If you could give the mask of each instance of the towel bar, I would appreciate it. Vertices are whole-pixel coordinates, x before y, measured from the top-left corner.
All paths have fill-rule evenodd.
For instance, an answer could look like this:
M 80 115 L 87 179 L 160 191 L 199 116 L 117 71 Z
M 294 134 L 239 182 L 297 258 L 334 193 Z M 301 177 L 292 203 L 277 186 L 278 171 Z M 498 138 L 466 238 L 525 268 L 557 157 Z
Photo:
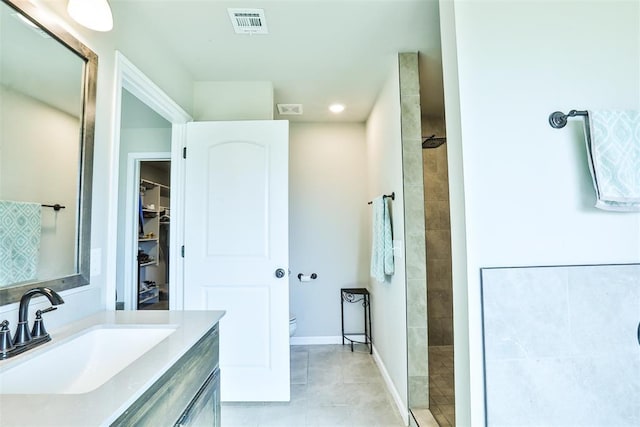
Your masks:
M 62 209 L 65 209 L 66 207 L 59 204 L 50 205 L 48 204 L 43 204 L 40 206 L 44 207 L 48 207 L 52 208 L 56 211 L 58 211 Z
M 390 199 L 395 200 L 395 192 L 393 192 L 389 195 L 383 195 L 383 198 L 392 198 Z M 369 201 L 368 204 L 369 205 L 373 204 L 373 201 Z
M 570 117 L 581 116 L 588 118 L 588 111 L 584 110 L 571 110 L 567 115 L 559 111 L 553 112 L 549 117 L 549 123 L 552 128 L 559 129 L 565 127 L 567 123 L 567 119 Z

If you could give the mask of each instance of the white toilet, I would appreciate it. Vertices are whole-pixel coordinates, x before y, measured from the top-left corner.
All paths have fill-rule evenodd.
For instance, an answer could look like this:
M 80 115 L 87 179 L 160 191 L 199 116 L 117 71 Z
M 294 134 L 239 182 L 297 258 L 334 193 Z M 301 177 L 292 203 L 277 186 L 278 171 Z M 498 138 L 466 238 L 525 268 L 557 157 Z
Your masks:
M 290 337 L 293 336 L 297 328 L 297 320 L 295 315 L 291 313 L 290 312 L 289 325 L 289 333 Z

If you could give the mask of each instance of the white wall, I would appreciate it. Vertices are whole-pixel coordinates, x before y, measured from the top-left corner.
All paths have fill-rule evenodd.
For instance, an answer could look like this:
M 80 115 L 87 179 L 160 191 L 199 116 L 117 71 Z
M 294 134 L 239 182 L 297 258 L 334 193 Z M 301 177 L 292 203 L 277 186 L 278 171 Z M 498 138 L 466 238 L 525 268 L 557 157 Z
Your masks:
M 351 287 L 365 287 L 368 281 L 369 261 L 368 244 L 369 240 L 368 217 L 370 208 L 367 204 L 366 142 L 364 124 L 350 124 L 290 123 L 289 231 L 290 235 L 290 309 L 297 317 L 298 327 L 295 338 L 308 337 L 337 337 L 341 336 L 340 288 Z M 319 278 L 310 282 L 300 282 L 296 276 L 300 273 L 308 274 L 316 273 Z M 359 306 L 358 319 L 362 314 Z
M 448 167 L 451 234 L 454 336 L 455 392 L 455 415 L 456 423 L 461 426 L 471 426 L 470 404 L 469 341 L 469 323 L 467 273 L 466 226 L 465 199 L 463 173 L 463 149 L 461 139 L 459 84 L 455 27 L 455 10 L 454 3 L 448 0 L 440 0 L 441 35 L 443 59 L 443 81 L 444 85 Z
M 231 81 L 219 82 L 200 81 L 194 83 L 194 120 L 198 121 L 211 120 L 272 120 L 274 116 L 273 112 L 274 98 L 272 82 L 266 81 L 262 82 L 244 81 L 235 82 Z
M 466 221 L 452 221 L 453 236 L 466 233 L 467 263 L 467 291 L 463 293 L 455 274 L 464 270 L 459 264 L 464 258 L 461 243 L 454 238 L 454 310 L 464 309 L 468 299 L 468 319 L 456 313 L 456 377 L 465 375 L 465 366 L 459 365 L 470 355 L 470 418 L 460 416 L 461 425 L 481 425 L 484 421 L 482 345 L 479 268 L 485 267 L 639 262 L 640 256 L 640 215 L 609 213 L 593 209 L 594 195 L 587 166 L 580 120 L 574 121 L 563 130 L 551 129 L 547 122 L 548 115 L 555 110 L 584 109 L 638 109 L 640 102 L 640 5 L 637 1 L 545 2 L 524 1 L 504 2 L 477 0 L 446 5 L 442 24 L 445 47 L 456 50 L 456 58 L 445 59 L 445 75 L 458 69 L 459 98 L 452 84 L 445 93 L 448 113 L 460 105 L 460 126 L 447 120 L 449 144 L 460 144 L 455 135 L 461 133 L 461 145 L 448 148 L 456 153 L 450 179 L 456 192 L 464 185 Z M 466 405 L 465 390 L 456 398 L 457 405 Z M 467 409 L 460 407 L 456 410 L 462 415 Z M 467 351 L 465 331 L 469 327 Z
M 188 72 L 176 61 L 171 60 L 173 56 L 152 39 L 141 38 L 125 31 L 125 25 L 110 33 L 98 33 L 83 28 L 72 22 L 66 13 L 66 0 L 36 0 L 35 2 L 55 15 L 52 19 L 60 22 L 98 55 L 99 59 L 98 69 L 93 188 L 91 238 L 91 247 L 102 254 L 97 263 L 100 273 L 92 276 L 90 285 L 62 293 L 66 304 L 55 312 L 49 313 L 47 327 L 52 328 L 105 308 L 107 299 L 112 301 L 114 295 L 106 295 L 106 281 L 116 281 L 114 265 L 106 265 L 111 255 L 115 261 L 116 238 L 116 221 L 112 218 L 116 208 L 116 201 L 111 195 L 117 194 L 117 189 L 111 187 L 113 175 L 117 173 L 112 131 L 114 100 L 114 79 L 115 51 L 119 50 L 145 74 L 186 111 L 190 111 L 193 99 L 192 80 Z M 17 304 L 11 304 L 0 308 L 3 316 L 14 322 L 17 317 Z M 135 21 L 136 16 L 114 16 L 114 21 L 121 23 L 128 21 Z M 34 301 L 33 307 L 44 306 L 42 297 L 39 302 Z
M 366 123 L 367 137 L 368 191 L 369 199 L 384 194 L 395 192 L 397 198 L 390 204 L 393 221 L 393 231 L 394 239 L 403 239 L 404 234 L 402 156 L 401 114 L 398 60 L 396 55 L 393 59 L 388 78 Z M 405 262 L 403 254 L 395 252 L 395 274 L 382 284 L 370 279 L 369 288 L 371 295 L 374 346 L 395 388 L 396 398 L 400 399 L 403 407 L 408 408 L 407 385 L 406 296 L 405 279 Z

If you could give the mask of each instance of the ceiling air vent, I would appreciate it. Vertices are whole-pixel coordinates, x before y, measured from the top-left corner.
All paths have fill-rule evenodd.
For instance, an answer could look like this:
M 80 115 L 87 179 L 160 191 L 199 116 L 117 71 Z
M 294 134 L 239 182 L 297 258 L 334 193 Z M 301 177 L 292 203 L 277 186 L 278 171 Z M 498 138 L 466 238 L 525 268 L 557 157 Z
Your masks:
M 228 12 L 232 22 L 234 29 L 237 34 L 268 34 L 265 16 L 263 9 L 247 9 L 229 8 Z
M 302 104 L 277 104 L 278 113 L 281 115 L 302 115 L 303 113 L 303 109 Z

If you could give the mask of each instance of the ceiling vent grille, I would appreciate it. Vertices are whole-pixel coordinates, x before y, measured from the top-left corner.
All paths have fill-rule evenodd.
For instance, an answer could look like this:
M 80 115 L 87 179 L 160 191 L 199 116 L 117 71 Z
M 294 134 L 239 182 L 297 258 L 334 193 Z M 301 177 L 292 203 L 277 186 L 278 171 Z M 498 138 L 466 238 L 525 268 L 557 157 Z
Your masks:
M 268 34 L 265 16 L 263 9 L 245 9 L 229 8 L 228 12 L 232 22 L 234 29 L 237 34 Z
M 302 115 L 303 113 L 303 108 L 302 104 L 277 104 L 278 113 L 281 115 Z

